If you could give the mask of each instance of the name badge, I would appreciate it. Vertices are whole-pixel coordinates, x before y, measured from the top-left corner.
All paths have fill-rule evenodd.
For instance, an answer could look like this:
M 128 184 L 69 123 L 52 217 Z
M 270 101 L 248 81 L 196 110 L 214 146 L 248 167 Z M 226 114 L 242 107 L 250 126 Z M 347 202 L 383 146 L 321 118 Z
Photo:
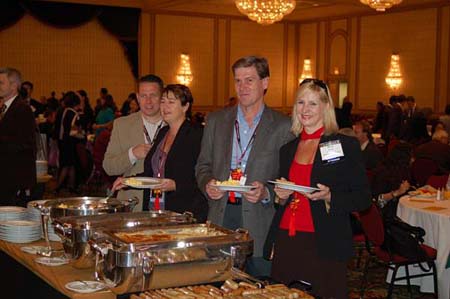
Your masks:
M 341 144 L 339 140 L 335 140 L 331 141 L 322 143 L 319 145 L 320 149 L 321 156 L 324 163 L 333 163 L 343 159 L 344 155 L 343 149 Z

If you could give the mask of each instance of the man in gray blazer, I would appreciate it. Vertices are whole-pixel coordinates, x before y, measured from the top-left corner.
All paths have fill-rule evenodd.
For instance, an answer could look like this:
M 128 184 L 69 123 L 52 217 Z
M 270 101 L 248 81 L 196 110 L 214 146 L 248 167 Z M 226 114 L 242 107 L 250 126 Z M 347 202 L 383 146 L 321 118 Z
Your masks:
M 266 59 L 261 57 L 249 56 L 237 60 L 232 66 L 235 88 L 238 100 L 238 105 L 209 114 L 203 136 L 201 152 L 199 156 L 196 168 L 196 176 L 200 189 L 207 195 L 209 206 L 208 219 L 214 223 L 232 229 L 242 227 L 249 230 L 250 234 L 255 241 L 253 257 L 248 261 L 246 270 L 251 274 L 258 276 L 270 274 L 270 263 L 262 259 L 262 249 L 274 212 L 274 195 L 272 189 L 268 187 L 267 181 L 277 178 L 279 174 L 279 148 L 294 137 L 290 132 L 290 119 L 264 105 L 264 96 L 268 87 L 269 79 L 269 67 Z M 224 192 L 215 187 L 216 182 L 227 180 L 232 173 L 233 176 L 242 174 L 246 179 L 245 185 L 251 185 L 255 188 L 245 193 Z
M 159 104 L 163 87 L 163 81 L 158 76 L 152 75 L 147 75 L 140 78 L 138 85 L 138 92 L 137 96 L 140 108 L 140 111 L 127 116 L 116 119 L 114 122 L 111 138 L 106 151 L 103 163 L 103 167 L 108 175 L 129 176 L 134 176 L 144 171 L 144 160 L 152 145 L 159 131 L 164 125 L 160 112 Z M 135 189 L 124 189 L 119 191 L 118 198 L 129 198 L 135 196 L 141 200 L 134 210 L 142 211 L 142 204 L 149 204 L 143 201 L 143 191 Z

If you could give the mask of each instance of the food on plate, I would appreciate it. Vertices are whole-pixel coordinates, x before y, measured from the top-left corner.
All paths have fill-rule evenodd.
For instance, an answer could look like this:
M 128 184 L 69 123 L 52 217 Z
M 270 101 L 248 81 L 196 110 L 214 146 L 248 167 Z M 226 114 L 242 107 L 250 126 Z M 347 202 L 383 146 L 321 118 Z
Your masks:
M 216 184 L 220 186 L 238 186 L 240 185 L 240 181 L 238 180 L 234 180 L 230 178 L 231 179 L 229 179 L 225 181 L 217 181 Z
M 276 179 L 277 184 L 278 183 L 289 184 L 295 185 L 295 183 L 290 181 L 278 179 Z
M 180 240 L 189 238 L 208 237 L 224 235 L 224 233 L 220 231 L 209 228 L 203 227 L 196 228 L 192 228 L 170 229 L 166 230 L 160 229 L 146 230 L 134 232 L 118 232 L 114 235 L 121 240 L 127 243 L 145 243 L 150 242 L 171 241 Z
M 427 185 L 423 186 L 414 191 L 410 191 L 409 194 L 409 195 L 418 196 L 436 196 L 437 192 L 437 190 L 431 186 Z
M 143 185 L 142 181 L 138 180 L 134 178 L 127 178 L 125 182 L 128 185 L 140 186 Z

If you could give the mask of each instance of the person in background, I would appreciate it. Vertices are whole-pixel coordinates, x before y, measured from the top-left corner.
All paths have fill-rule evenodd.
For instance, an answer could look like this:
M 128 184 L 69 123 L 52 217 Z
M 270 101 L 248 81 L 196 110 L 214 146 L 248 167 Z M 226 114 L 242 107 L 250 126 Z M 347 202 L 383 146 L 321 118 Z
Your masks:
M 181 213 L 185 211 L 192 212 L 199 223 L 205 223 L 208 211 L 208 205 L 205 197 L 198 187 L 195 175 L 195 167 L 200 150 L 202 135 L 202 129 L 193 127 L 188 120 L 191 114 L 193 98 L 189 88 L 180 84 L 168 84 L 163 91 L 160 106 L 162 117 L 167 126 L 161 129 L 157 136 L 154 144 L 145 158 L 143 176 L 162 178 L 162 183 L 154 189 L 160 190 L 162 194 L 157 191 L 144 190 L 143 210 L 156 210 L 165 209 Z M 122 187 L 123 178 L 119 178 L 113 186 Z
M 134 113 L 138 112 L 140 109 L 139 104 L 137 99 L 132 99 L 129 103 L 129 110 L 128 115 Z
M 236 106 L 237 102 L 237 98 L 233 96 L 234 97 L 231 97 L 229 98 L 227 103 L 226 103 L 225 107 L 232 107 Z
M 386 111 L 385 106 L 382 101 L 378 101 L 376 105 L 376 109 L 377 113 L 374 121 L 373 128 L 373 132 L 376 133 L 380 133 L 384 136 L 383 131 L 385 130 L 387 123 L 387 115 Z
M 238 59 L 232 66 L 235 90 L 238 98 L 238 105 L 208 114 L 202 142 L 202 147 L 196 168 L 196 175 L 199 186 L 207 197 L 209 205 L 208 219 L 214 223 L 233 230 L 241 227 L 247 229 L 254 240 L 254 246 L 253 257 L 247 260 L 246 271 L 255 276 L 270 275 L 270 262 L 265 261 L 262 256 L 264 242 L 275 210 L 273 204 L 275 197 L 267 182 L 278 177 L 278 161 L 277 154 L 280 147 L 294 137 L 289 131 L 290 122 L 288 118 L 265 105 L 264 96 L 268 87 L 270 75 L 268 61 L 264 57 L 248 56 Z M 245 193 L 224 192 L 216 187 L 217 181 L 226 181 L 229 177 L 239 178 L 247 185 L 251 185 L 255 188 Z
M 75 92 L 70 91 L 65 93 L 63 100 L 65 107 L 60 119 L 57 120 L 55 130 L 58 137 L 59 159 L 59 171 L 56 189 L 54 193 L 58 194 L 62 188 L 67 179 L 67 186 L 70 192 L 76 194 L 76 178 L 75 167 L 77 162 L 76 145 L 78 141 L 77 137 L 76 137 L 80 130 L 78 122 L 79 120 L 79 116 L 77 110 L 81 100 Z
M 109 94 L 108 89 L 104 87 L 103 86 L 100 90 L 99 95 L 100 96 L 96 101 L 96 105 L 94 109 L 94 114 L 95 118 L 96 118 L 99 112 L 102 108 L 102 100 L 105 100 L 107 95 Z
M 102 97 L 101 101 L 102 107 L 98 113 L 95 119 L 95 123 L 91 126 L 95 131 L 95 135 L 97 136 L 104 128 L 108 127 L 115 117 L 114 110 L 115 105 L 114 102 L 113 98 L 111 95 L 107 95 L 104 99 Z
M 273 252 L 273 261 L 271 277 L 285 284 L 298 280 L 304 280 L 312 283 L 313 293 L 323 298 L 348 298 L 347 283 L 347 262 L 353 254 L 352 234 L 349 216 L 351 212 L 364 210 L 371 205 L 369 184 L 366 177 L 359 144 L 355 138 L 339 134 L 332 100 L 327 86 L 323 81 L 316 79 L 305 79 L 299 86 L 292 112 L 292 132 L 298 137 L 281 148 L 279 153 L 280 165 L 280 180 L 288 180 L 298 185 L 319 188 L 313 193 L 297 193 L 276 185 L 275 192 L 280 199 L 280 204 L 273 221 L 265 246 L 265 254 L 268 258 Z
M 91 133 L 92 129 L 92 126 L 94 122 L 94 112 L 90 104 L 90 102 L 86 91 L 84 90 L 78 90 L 77 93 L 80 99 L 80 104 L 78 114 L 79 112 L 79 123 L 82 129 L 87 134 Z
M 422 158 L 427 159 L 431 159 L 437 163 L 441 172 L 446 173 L 450 173 L 450 153 L 449 136 L 445 130 L 436 130 L 432 137 L 432 140 L 417 147 L 415 151 L 415 155 L 416 159 Z
M 50 110 L 55 111 L 59 108 L 59 101 L 56 97 L 56 92 L 52 90 L 51 95 L 47 100 L 47 106 Z
M 445 114 L 441 116 L 440 116 L 439 120 L 444 124 L 445 128 L 450 137 L 450 104 L 447 104 L 445 108 Z
M 121 115 L 122 116 L 126 116 L 130 114 L 130 105 L 132 101 L 135 101 L 137 104 L 137 98 L 135 93 L 130 93 L 127 98 L 124 102 L 122 106 L 120 111 Z
M 363 160 L 366 170 L 372 170 L 382 161 L 383 157 L 382 153 L 374 142 L 372 136 L 371 132 L 370 125 L 367 121 L 359 121 L 354 124 L 353 128 L 360 145 L 362 153 Z
M 2 168 L 0 175 L 1 186 L 0 191 L 0 205 L 9 206 L 14 206 L 19 204 L 17 201 L 17 193 L 23 190 L 30 190 L 36 183 L 36 125 L 33 113 L 30 107 L 19 94 L 19 89 L 21 85 L 21 75 L 18 70 L 11 68 L 0 68 L 0 164 Z
M 371 183 L 372 196 L 381 208 L 382 208 L 383 216 L 387 218 L 391 218 L 395 216 L 399 197 L 406 193 L 410 189 L 411 175 L 411 164 L 413 160 L 413 149 L 411 145 L 404 142 L 400 142 L 389 152 L 387 157 L 375 168 Z
M 32 94 L 34 86 L 32 82 L 28 81 L 24 81 L 21 86 L 25 96 L 24 97 L 25 99 L 30 105 L 34 114 L 35 118 L 39 116 L 39 114 L 43 114 L 45 110 L 45 106 L 39 101 L 35 100 L 37 99 L 32 98 Z
M 139 79 L 137 90 L 137 96 L 139 103 L 140 111 L 124 117 L 117 118 L 114 122 L 111 138 L 106 151 L 103 162 L 103 168 L 109 176 L 136 176 L 144 171 L 144 160 L 153 144 L 158 133 L 162 129 L 165 124 L 160 113 L 160 101 L 163 88 L 163 82 L 160 77 L 150 74 L 144 76 Z M 137 197 L 141 200 L 134 210 L 142 211 L 143 191 L 136 189 L 121 189 L 116 197 L 123 199 Z

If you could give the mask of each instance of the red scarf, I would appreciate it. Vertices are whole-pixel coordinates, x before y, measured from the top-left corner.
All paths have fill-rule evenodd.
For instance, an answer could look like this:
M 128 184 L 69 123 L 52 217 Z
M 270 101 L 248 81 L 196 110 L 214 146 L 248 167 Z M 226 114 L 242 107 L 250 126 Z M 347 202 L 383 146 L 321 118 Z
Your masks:
M 324 131 L 324 127 L 323 126 L 311 134 L 307 133 L 305 129 L 302 130 L 301 135 L 301 140 L 315 139 L 319 139 Z

